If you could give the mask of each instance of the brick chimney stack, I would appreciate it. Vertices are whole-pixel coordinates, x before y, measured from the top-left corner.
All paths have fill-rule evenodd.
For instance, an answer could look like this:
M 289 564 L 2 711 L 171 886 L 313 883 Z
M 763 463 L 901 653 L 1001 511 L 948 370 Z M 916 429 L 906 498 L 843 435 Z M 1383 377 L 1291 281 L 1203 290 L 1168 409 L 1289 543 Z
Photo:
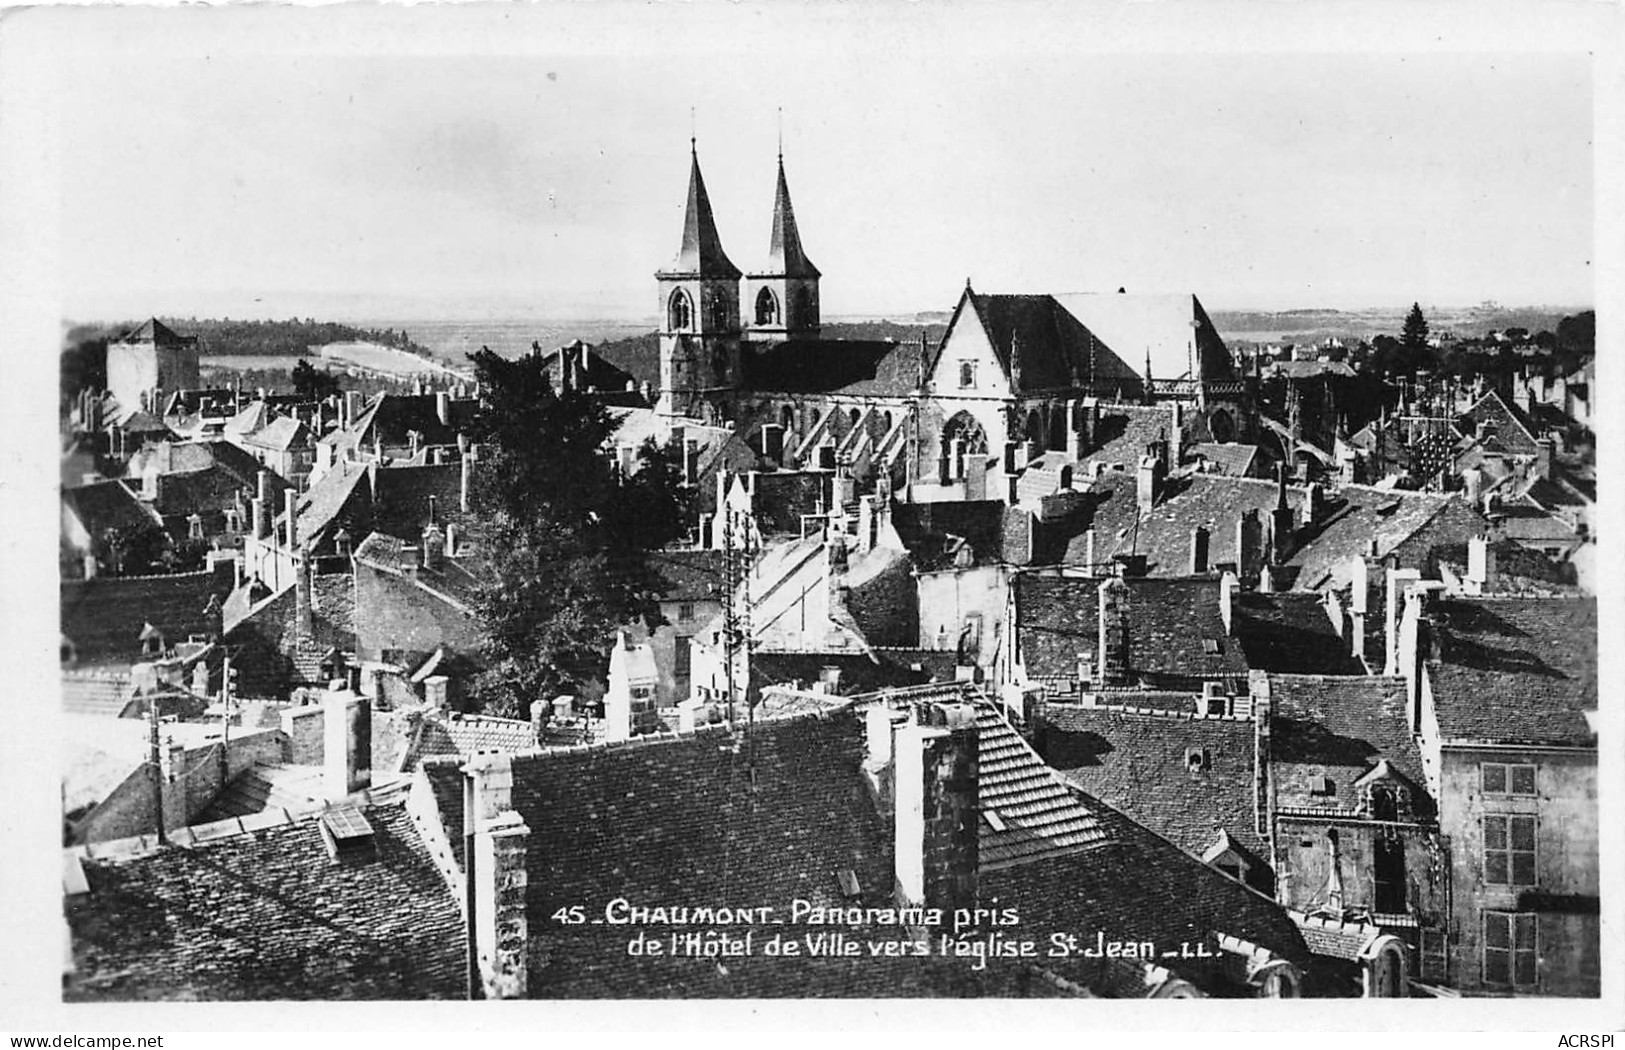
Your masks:
M 1128 587 L 1123 578 L 1115 576 L 1101 583 L 1098 588 L 1098 672 L 1102 686 L 1120 686 L 1127 683 L 1130 658 L 1130 646 L 1127 616 Z
M 470 445 L 462 455 L 461 466 L 460 499 L 460 508 L 462 513 L 470 513 L 470 497 L 474 470 L 478 460 L 478 447 Z
M 1234 595 L 1240 588 L 1240 582 L 1236 574 L 1226 571 L 1220 578 L 1220 614 L 1226 633 L 1233 633 L 1234 611 Z
M 1206 574 L 1209 569 L 1210 531 L 1204 526 L 1199 525 L 1193 528 L 1191 535 L 1190 558 L 1190 574 L 1194 576 Z
M 1352 558 L 1351 565 L 1350 636 L 1349 640 L 1351 655 L 1361 659 L 1365 653 L 1366 619 L 1369 609 L 1369 564 L 1364 556 L 1358 554 Z
M 371 783 L 371 708 L 366 698 L 345 690 L 327 693 L 323 699 L 323 791 L 329 801 L 339 801 L 353 793 L 368 788 Z
M 297 493 L 291 487 L 285 491 L 285 508 L 286 528 L 285 537 L 287 549 L 292 555 L 298 548 L 297 497 Z
M 451 423 L 451 415 L 450 408 L 451 396 L 449 391 L 442 390 L 435 394 L 435 403 L 437 417 L 441 425 L 449 427 Z
M 1467 594 L 1481 595 L 1493 592 L 1496 582 L 1497 568 L 1495 551 L 1491 548 L 1486 537 L 1480 536 L 1469 539 L 1468 545 L 1468 562 L 1465 582 Z
M 1237 529 L 1238 574 L 1241 579 L 1248 580 L 1256 579 L 1258 571 L 1263 561 L 1263 527 L 1260 513 L 1255 509 L 1249 509 L 1239 516 Z
M 952 909 L 976 907 L 979 858 L 978 827 L 978 732 L 974 707 L 969 703 L 934 704 L 924 713 L 930 724 L 907 725 L 896 733 L 895 821 L 896 896 L 900 905 Z
M 528 993 L 528 827 L 512 805 L 514 775 L 510 755 L 485 752 L 473 755 L 463 769 L 469 787 L 465 790 L 466 820 L 471 827 L 472 846 L 465 871 L 469 890 L 471 935 L 484 994 L 486 999 L 522 999 Z
M 1386 574 L 1385 599 L 1385 643 L 1386 655 L 1384 675 L 1393 676 L 1400 674 L 1398 645 L 1399 625 L 1403 610 L 1404 592 L 1408 586 L 1420 580 L 1420 572 L 1415 569 L 1389 569 Z
M 1279 472 L 1277 505 L 1271 515 L 1272 548 L 1271 552 L 1272 564 L 1282 565 L 1290 558 L 1295 548 L 1295 518 L 1288 504 L 1286 483 L 1287 471 L 1286 465 L 1282 464 Z
M 1141 457 L 1137 473 L 1137 503 L 1139 514 L 1143 516 L 1148 515 L 1156 504 L 1165 472 L 1162 457 L 1150 451 Z

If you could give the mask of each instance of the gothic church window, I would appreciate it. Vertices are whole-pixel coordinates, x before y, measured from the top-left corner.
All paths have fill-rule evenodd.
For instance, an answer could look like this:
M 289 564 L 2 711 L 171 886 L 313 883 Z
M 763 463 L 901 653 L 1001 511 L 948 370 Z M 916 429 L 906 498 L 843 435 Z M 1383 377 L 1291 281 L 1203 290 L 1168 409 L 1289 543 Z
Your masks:
M 692 317 L 692 310 L 690 301 L 687 295 L 683 290 L 679 289 L 670 296 L 668 326 L 671 331 L 679 331 L 690 328 Z
M 761 325 L 773 325 L 778 323 L 779 317 L 779 310 L 777 298 L 769 288 L 761 288 L 756 300 L 756 324 Z

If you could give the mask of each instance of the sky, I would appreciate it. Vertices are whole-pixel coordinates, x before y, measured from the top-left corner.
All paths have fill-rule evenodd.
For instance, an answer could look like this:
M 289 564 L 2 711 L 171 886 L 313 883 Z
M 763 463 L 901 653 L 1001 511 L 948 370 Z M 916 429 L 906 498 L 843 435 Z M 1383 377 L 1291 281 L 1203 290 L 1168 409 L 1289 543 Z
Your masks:
M 1125 31 L 1110 40 L 1012 27 L 979 6 L 942 18 L 908 5 L 860 19 L 848 5 L 816 5 L 780 18 L 764 7 L 666 6 L 653 18 L 611 4 L 609 12 L 554 8 L 550 18 L 420 20 L 362 50 L 323 38 L 337 13 L 245 31 L 174 10 L 100 30 L 56 66 L 63 312 L 76 318 L 225 313 L 233 316 L 646 318 L 655 315 L 654 272 L 677 252 L 693 131 L 725 249 L 747 271 L 767 254 L 778 132 L 805 248 L 822 272 L 826 316 L 949 311 L 968 278 L 981 291 L 1193 291 L 1210 309 L 1502 304 L 1580 306 L 1593 303 L 1593 71 L 1586 54 L 1560 49 L 1401 50 L 1327 51 L 1323 44 L 1250 49 L 1246 35 L 1219 49 Z

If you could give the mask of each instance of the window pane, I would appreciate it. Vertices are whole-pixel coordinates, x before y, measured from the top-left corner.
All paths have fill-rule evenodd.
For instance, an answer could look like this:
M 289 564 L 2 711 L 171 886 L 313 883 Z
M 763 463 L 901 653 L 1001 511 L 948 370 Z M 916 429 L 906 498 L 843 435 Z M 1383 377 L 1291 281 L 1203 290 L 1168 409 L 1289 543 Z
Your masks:
M 1535 947 L 1536 925 L 1537 917 L 1533 914 L 1520 914 L 1513 917 L 1515 938 L 1517 945 L 1520 949 L 1533 951 Z
M 1511 933 L 1509 916 L 1491 913 L 1485 915 L 1485 942 L 1488 947 L 1504 949 L 1509 947 Z
M 1505 851 L 1487 853 L 1485 859 L 1485 882 L 1491 884 L 1504 885 L 1508 883 L 1508 860 Z
M 1536 976 L 1535 953 L 1531 951 L 1521 951 L 1514 952 L 1515 966 L 1514 983 L 1518 985 L 1532 985 L 1536 983 Z
M 1522 850 L 1533 850 L 1535 846 L 1535 819 L 1531 817 L 1514 817 L 1510 819 L 1511 839 L 1511 845 L 1513 849 Z
M 1484 841 L 1487 849 L 1505 849 L 1507 844 L 1507 833 L 1506 818 L 1497 816 L 1485 816 L 1484 821 Z
M 1512 885 L 1521 886 L 1535 886 L 1535 855 L 1531 852 L 1512 852 Z
M 1533 766 L 1512 766 L 1510 772 L 1511 794 L 1531 795 L 1535 794 L 1535 770 Z
M 1484 793 L 1504 793 L 1506 789 L 1506 766 L 1498 764 L 1484 764 L 1482 768 L 1483 788 Z
M 1508 953 L 1500 950 L 1486 949 L 1484 956 L 1484 978 L 1486 983 L 1497 984 L 1504 984 L 1509 983 L 1509 976 Z

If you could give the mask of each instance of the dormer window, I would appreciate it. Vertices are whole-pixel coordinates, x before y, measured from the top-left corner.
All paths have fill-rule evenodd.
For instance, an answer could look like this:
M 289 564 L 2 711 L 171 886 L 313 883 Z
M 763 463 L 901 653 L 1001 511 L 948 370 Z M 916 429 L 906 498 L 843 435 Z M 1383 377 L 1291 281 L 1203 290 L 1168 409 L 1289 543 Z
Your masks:
M 1205 748 L 1187 748 L 1185 752 L 1185 764 L 1188 772 L 1192 774 L 1207 773 L 1211 768 L 1210 752 Z
M 225 532 L 233 534 L 242 532 L 242 517 L 241 512 L 234 508 L 224 510 L 224 520 Z
M 160 656 L 166 649 L 162 633 L 149 623 L 145 623 L 139 635 L 139 639 L 142 645 L 143 656 Z
M 1322 775 L 1312 779 L 1311 794 L 1320 797 L 1336 797 L 1336 784 L 1330 777 Z
M 188 534 L 189 538 L 195 540 L 200 540 L 204 538 L 203 524 L 201 516 L 195 513 L 187 516 Z

